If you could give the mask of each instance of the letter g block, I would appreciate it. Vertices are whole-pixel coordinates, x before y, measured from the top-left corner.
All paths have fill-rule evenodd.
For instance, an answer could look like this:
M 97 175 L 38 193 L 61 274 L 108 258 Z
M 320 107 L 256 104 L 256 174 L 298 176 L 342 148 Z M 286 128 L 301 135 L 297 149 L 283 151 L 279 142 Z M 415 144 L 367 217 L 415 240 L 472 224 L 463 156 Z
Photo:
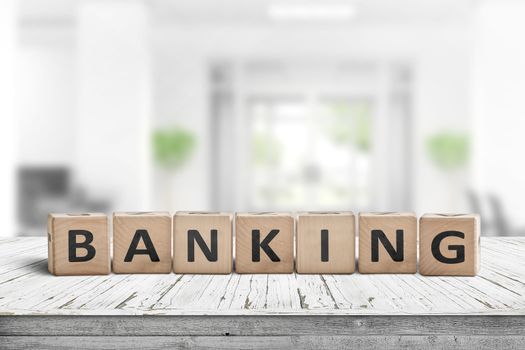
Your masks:
M 480 219 L 478 214 L 426 214 L 420 218 L 420 263 L 419 270 L 421 275 L 464 276 L 474 276 L 479 272 L 480 264 Z
M 105 275 L 110 273 L 110 259 L 108 225 L 108 220 L 106 215 L 97 213 L 85 213 L 81 214 L 50 214 L 48 217 L 48 270 L 53 274 L 58 276 L 71 275 Z

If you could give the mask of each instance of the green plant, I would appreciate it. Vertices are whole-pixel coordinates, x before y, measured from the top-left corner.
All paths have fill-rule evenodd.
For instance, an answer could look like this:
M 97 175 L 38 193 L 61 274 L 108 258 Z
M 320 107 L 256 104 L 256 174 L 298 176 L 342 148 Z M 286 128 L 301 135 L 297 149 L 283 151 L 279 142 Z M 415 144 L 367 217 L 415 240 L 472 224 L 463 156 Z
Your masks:
M 168 169 L 177 169 L 189 158 L 195 148 L 196 142 L 195 136 L 190 132 L 178 127 L 173 127 L 168 129 L 158 129 L 154 131 L 152 136 L 154 156 L 155 161 L 161 166 Z
M 469 156 L 469 140 L 467 135 L 457 132 L 440 132 L 429 137 L 426 143 L 428 155 L 433 162 L 439 167 L 445 170 L 451 170 L 461 168 L 467 164 Z

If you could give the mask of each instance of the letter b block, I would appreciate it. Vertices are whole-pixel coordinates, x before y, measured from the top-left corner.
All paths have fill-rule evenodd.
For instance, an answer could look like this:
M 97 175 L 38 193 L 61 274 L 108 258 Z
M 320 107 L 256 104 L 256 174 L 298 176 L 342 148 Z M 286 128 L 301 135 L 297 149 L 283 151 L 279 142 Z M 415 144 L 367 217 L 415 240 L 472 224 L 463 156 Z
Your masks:
M 232 272 L 232 223 L 233 215 L 229 213 L 195 212 L 177 212 L 174 218 L 174 226 L 173 230 L 174 244 L 173 248 L 174 254 L 173 266 L 176 273 L 198 273 L 227 274 Z
M 125 212 L 123 213 L 114 213 L 113 218 L 113 271 L 116 273 L 171 273 L 171 215 L 166 212 Z
M 104 275 L 110 273 L 110 260 L 108 227 L 107 216 L 103 214 L 93 213 L 88 213 L 84 214 L 50 214 L 48 217 L 48 270 L 55 275 Z
M 419 270 L 422 275 L 474 276 L 479 272 L 480 264 L 480 219 L 478 214 L 425 214 L 420 219 L 420 266 Z
M 293 249 L 294 227 L 294 219 L 290 214 L 282 213 L 237 213 L 236 218 L 236 261 L 235 259 L 236 272 L 241 273 L 293 273 Z
M 416 273 L 417 265 L 417 220 L 415 214 L 411 213 L 360 213 L 359 218 L 359 253 L 358 264 L 360 273 Z

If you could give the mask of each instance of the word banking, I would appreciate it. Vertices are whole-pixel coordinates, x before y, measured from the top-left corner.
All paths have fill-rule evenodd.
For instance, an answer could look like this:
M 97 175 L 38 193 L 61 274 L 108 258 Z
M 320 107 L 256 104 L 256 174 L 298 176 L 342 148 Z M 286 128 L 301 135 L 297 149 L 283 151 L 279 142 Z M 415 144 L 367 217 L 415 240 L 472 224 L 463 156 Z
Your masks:
M 240 273 L 292 273 L 295 269 L 296 273 L 319 274 L 352 274 L 355 270 L 355 218 L 352 212 L 303 212 L 293 216 L 287 213 L 237 213 L 233 224 L 234 215 L 230 213 L 208 212 L 178 212 L 172 217 L 168 212 L 128 212 L 113 214 L 113 252 L 112 267 L 114 273 L 182 273 L 229 274 L 233 269 L 233 229 L 235 225 L 235 272 Z M 473 276 L 478 273 L 480 264 L 480 217 L 475 214 L 426 214 L 417 220 L 414 213 L 359 213 L 358 218 L 358 269 L 360 273 L 417 273 L 417 254 L 419 246 L 419 274 L 426 275 Z M 108 217 L 103 214 L 50 214 L 48 220 L 48 269 L 54 275 L 109 274 L 111 270 L 110 243 Z

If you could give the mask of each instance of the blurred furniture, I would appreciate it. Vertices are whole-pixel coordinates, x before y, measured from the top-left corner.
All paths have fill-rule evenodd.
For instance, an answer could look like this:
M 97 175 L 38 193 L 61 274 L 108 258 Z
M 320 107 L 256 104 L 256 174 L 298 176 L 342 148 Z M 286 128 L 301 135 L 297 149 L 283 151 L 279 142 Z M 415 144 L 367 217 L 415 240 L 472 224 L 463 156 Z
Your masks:
M 521 228 L 515 227 L 509 223 L 508 217 L 505 212 L 502 204 L 500 198 L 492 194 L 488 195 L 488 199 L 489 207 L 492 213 L 492 219 L 494 228 L 496 232 L 501 232 L 501 236 L 525 236 L 525 228 Z
M 109 207 L 109 200 L 90 198 L 81 187 L 73 187 L 70 168 L 63 167 L 29 166 L 19 167 L 18 174 L 18 191 L 17 214 L 19 226 L 19 236 L 39 236 L 46 235 L 46 226 L 48 213 L 53 212 L 81 212 L 85 211 L 92 212 L 105 212 Z
M 364 275 L 357 273 L 349 275 L 300 275 L 292 274 L 270 275 L 177 275 L 173 274 L 54 277 L 47 272 L 47 242 L 43 236 L 0 240 L 0 326 L 0 348 L 92 348 L 96 349 L 163 348 L 284 348 L 288 349 L 321 348 L 355 349 L 368 348 L 455 348 L 468 349 L 491 348 L 523 348 L 525 341 L 525 269 L 521 266 L 525 251 L 525 238 L 482 237 L 481 242 L 482 267 L 478 277 L 426 277 L 418 274 L 396 275 Z
M 473 190 L 469 190 L 467 193 L 467 200 L 469 204 L 471 212 L 479 213 L 481 217 L 482 236 L 525 236 L 525 228 L 516 227 L 510 223 L 510 222 L 499 197 L 493 194 L 489 194 L 485 197 L 481 196 Z
M 70 179 L 71 175 L 69 169 L 62 167 L 23 167 L 18 170 L 18 197 L 17 210 L 20 229 L 23 232 L 32 235 L 34 230 L 45 227 L 46 220 L 48 213 L 47 209 L 53 208 L 63 211 L 66 207 L 66 201 L 71 189 Z M 42 229 L 37 235 L 45 235 L 46 231 Z
M 467 201 L 470 208 L 470 212 L 474 213 L 478 213 L 480 216 L 480 222 L 482 230 L 482 234 L 488 230 L 489 230 L 489 224 L 486 220 L 485 214 L 482 208 L 482 204 L 478 194 L 474 191 L 469 189 L 466 193 Z

